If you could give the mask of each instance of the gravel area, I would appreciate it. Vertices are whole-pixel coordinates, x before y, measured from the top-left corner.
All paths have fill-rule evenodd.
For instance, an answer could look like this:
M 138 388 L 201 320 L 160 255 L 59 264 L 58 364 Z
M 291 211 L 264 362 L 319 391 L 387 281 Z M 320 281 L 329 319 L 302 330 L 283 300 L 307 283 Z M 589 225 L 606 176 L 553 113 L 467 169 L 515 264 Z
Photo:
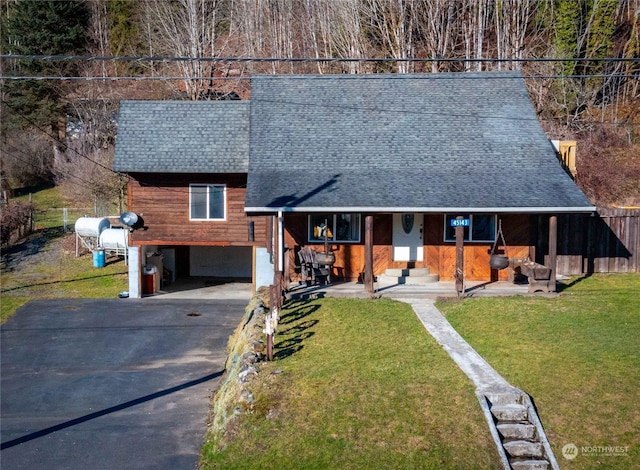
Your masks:
M 39 266 L 59 264 L 61 256 L 68 254 L 75 254 L 75 239 L 72 233 L 65 234 L 59 229 L 38 231 L 19 244 L 2 250 L 0 264 L 0 269 L 3 275 L 7 275 L 12 284 L 38 280 L 42 278 L 43 274 L 39 272 Z

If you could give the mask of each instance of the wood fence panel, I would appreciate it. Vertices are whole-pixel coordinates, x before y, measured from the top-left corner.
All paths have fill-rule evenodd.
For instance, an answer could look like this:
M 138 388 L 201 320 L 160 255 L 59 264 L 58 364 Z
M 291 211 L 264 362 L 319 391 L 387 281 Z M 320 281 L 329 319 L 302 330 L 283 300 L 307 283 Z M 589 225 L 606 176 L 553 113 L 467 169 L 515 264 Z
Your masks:
M 639 272 L 640 230 L 640 209 L 598 208 L 596 215 L 570 214 L 561 216 L 559 226 L 559 239 L 557 268 L 559 273 L 570 275 L 575 275 L 593 273 L 614 273 Z M 539 228 L 539 233 L 547 232 L 542 219 Z

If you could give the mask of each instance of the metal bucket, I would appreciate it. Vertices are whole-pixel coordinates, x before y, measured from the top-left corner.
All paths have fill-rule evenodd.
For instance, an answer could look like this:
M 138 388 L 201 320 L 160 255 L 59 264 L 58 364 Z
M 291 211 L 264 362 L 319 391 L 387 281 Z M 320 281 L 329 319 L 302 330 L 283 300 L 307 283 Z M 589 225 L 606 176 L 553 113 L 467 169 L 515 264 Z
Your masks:
M 495 255 L 491 255 L 489 263 L 492 269 L 501 270 L 507 268 L 509 265 L 509 260 L 507 256 L 493 254 Z

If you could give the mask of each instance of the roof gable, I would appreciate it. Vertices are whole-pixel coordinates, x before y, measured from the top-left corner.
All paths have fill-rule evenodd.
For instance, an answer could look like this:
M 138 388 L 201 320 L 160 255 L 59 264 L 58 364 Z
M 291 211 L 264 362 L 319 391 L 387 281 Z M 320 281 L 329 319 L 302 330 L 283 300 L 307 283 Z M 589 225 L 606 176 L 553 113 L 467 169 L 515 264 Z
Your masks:
M 248 168 L 249 101 L 131 101 L 123 100 L 121 104 L 115 154 L 114 170 L 124 172 L 215 173 L 246 173 Z
M 518 73 L 483 73 L 388 75 L 259 76 L 252 79 L 250 157 L 246 205 L 248 211 L 273 210 L 386 210 L 390 211 L 429 210 L 593 210 L 592 205 L 559 164 L 553 147 L 540 127 L 523 81 Z

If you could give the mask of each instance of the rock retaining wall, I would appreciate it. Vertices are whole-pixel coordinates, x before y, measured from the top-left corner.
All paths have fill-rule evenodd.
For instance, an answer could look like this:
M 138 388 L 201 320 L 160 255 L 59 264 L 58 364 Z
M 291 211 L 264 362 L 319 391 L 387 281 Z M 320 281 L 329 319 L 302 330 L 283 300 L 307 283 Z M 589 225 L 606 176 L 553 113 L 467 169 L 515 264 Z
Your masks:
M 207 442 L 213 442 L 215 449 L 223 449 L 226 444 L 229 426 L 235 417 L 250 409 L 254 399 L 251 389 L 252 379 L 256 377 L 259 372 L 259 363 L 265 359 L 266 348 L 263 330 L 265 326 L 265 313 L 267 313 L 268 291 L 260 290 L 247 306 L 242 320 L 230 338 L 227 348 L 228 356 L 225 365 L 225 371 L 219 387 L 212 400 L 207 437 Z

